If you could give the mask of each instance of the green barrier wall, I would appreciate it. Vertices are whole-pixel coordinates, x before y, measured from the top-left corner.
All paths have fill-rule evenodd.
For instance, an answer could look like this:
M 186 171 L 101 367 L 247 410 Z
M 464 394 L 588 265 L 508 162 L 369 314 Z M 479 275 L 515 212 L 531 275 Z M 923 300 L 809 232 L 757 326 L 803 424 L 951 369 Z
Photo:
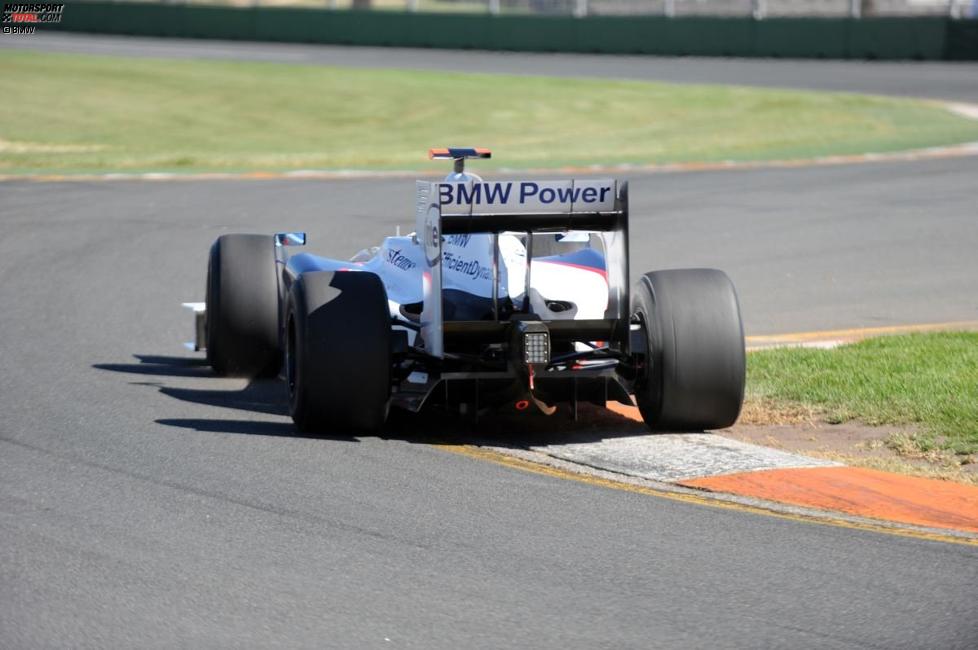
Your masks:
M 959 20 L 948 23 L 948 29 L 946 37 L 946 51 L 945 58 L 952 60 L 978 60 L 978 20 Z
M 772 19 L 687 17 L 671 19 L 657 16 L 593 17 L 582 19 L 566 17 L 339 11 L 291 8 L 237 8 L 137 3 L 92 2 L 66 5 L 62 24 L 46 26 L 42 29 L 136 35 L 339 44 L 498 50 L 757 57 L 959 60 L 978 60 L 978 21 L 940 18 L 872 18 L 859 20 L 822 18 Z

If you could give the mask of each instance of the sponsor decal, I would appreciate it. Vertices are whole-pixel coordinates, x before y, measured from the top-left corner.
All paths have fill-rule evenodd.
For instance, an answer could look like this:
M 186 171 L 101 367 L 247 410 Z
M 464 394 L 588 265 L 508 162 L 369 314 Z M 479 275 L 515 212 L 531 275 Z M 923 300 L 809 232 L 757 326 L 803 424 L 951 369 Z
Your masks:
M 2 34 L 21 34 L 25 35 L 35 33 L 37 25 L 60 23 L 63 15 L 64 3 L 3 3 L 2 13 L 0 13 L 0 21 Z
M 455 235 L 449 235 L 447 238 L 447 242 L 448 244 L 456 247 L 463 248 L 467 247 L 471 239 L 471 234 L 457 234 Z
M 388 249 L 386 259 L 388 263 L 396 268 L 403 270 L 410 270 L 415 268 L 417 264 L 407 256 L 403 255 L 400 249 Z
M 521 211 L 543 210 L 547 212 L 604 211 L 614 209 L 615 189 L 614 181 L 519 181 L 444 183 L 438 185 L 439 200 L 442 207 L 457 207 L 486 209 L 499 208 Z
M 479 204 L 484 203 L 491 204 L 505 204 L 509 202 L 512 191 L 513 183 L 509 182 L 504 183 L 498 182 L 480 182 L 476 183 L 459 183 L 455 184 L 445 183 L 439 185 L 440 200 L 442 205 L 451 204 L 466 205 L 474 203 Z
M 448 270 L 467 276 L 473 280 L 491 280 L 492 276 L 492 271 L 491 267 L 480 264 L 479 260 L 471 259 L 467 259 L 447 251 L 443 252 L 443 267 Z

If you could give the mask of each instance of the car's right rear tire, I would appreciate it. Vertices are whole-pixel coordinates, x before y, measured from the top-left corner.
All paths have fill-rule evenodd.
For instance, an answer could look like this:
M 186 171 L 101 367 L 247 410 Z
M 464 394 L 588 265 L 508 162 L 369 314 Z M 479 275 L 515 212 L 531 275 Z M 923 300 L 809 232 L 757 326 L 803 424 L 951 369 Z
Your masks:
M 344 434 L 376 432 L 382 428 L 387 418 L 390 396 L 391 356 L 391 320 L 385 287 L 377 275 L 367 272 L 308 272 L 296 279 L 289 291 L 285 325 L 285 373 L 289 391 L 290 413 L 297 428 L 304 432 Z
M 647 350 L 644 374 L 636 380 L 635 396 L 644 420 L 651 429 L 681 431 L 729 428 L 738 418 L 743 401 L 745 378 L 745 352 L 743 330 L 738 301 L 732 282 L 723 272 L 712 269 L 676 269 L 646 273 L 634 289 L 632 315 L 646 334 Z

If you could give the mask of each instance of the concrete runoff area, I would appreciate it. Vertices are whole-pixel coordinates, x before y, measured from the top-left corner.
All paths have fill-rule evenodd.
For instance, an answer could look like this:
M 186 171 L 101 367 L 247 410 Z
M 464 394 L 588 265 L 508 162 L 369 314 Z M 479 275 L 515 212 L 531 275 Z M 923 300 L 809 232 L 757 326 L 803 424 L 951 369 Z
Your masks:
M 709 476 L 680 481 L 682 485 L 725 494 L 732 494 L 872 518 L 879 520 L 935 528 L 944 528 L 973 534 L 972 541 L 978 540 L 978 487 L 938 480 L 894 474 L 866 468 L 850 467 L 822 467 L 800 469 L 790 468 Z
M 684 433 L 611 437 L 579 443 L 572 439 L 544 446 L 531 446 L 532 451 L 582 466 L 635 478 L 668 483 L 713 492 L 814 509 L 825 513 L 838 512 L 870 520 L 953 531 L 978 544 L 978 487 L 940 480 L 894 474 L 871 469 L 845 466 L 841 463 L 755 445 L 709 433 Z M 609 410 L 640 423 L 641 416 L 635 407 L 610 402 Z
M 529 447 L 533 450 L 556 458 L 629 476 L 670 483 L 705 477 L 775 469 L 838 466 L 835 462 L 818 459 L 742 442 L 707 433 L 683 433 L 675 434 L 641 435 L 578 443 L 571 442 Z

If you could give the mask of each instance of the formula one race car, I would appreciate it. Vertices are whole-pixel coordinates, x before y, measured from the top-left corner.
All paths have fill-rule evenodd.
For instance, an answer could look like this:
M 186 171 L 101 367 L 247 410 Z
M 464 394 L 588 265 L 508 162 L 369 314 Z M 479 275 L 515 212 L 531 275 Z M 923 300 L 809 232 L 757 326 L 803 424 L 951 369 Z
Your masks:
M 231 234 L 217 238 L 210 250 L 205 304 L 188 303 L 196 312 L 196 350 L 206 349 L 208 363 L 220 375 L 273 376 L 281 372 L 287 382 L 291 417 L 301 431 L 370 432 L 382 428 L 392 406 L 416 412 L 429 404 L 477 416 L 490 408 L 532 409 L 551 415 L 559 403 L 569 403 L 576 418 L 578 403 L 636 402 L 647 425 L 654 430 L 697 430 L 730 427 L 740 414 L 745 380 L 745 348 L 737 295 L 726 274 L 709 268 L 647 272 L 629 292 L 628 183 L 614 180 L 518 181 L 487 182 L 463 169 L 466 159 L 491 157 L 484 148 L 431 149 L 430 158 L 454 160 L 454 172 L 441 182 L 416 182 L 416 233 L 390 238 L 344 262 L 300 252 L 305 233 Z

